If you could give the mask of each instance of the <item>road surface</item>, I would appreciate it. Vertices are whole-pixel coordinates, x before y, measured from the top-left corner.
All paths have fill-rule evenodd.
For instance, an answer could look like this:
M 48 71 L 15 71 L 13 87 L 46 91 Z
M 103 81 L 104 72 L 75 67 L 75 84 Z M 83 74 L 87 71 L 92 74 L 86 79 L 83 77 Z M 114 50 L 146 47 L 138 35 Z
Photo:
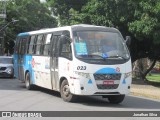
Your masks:
M 0 78 L 0 111 L 159 111 L 160 109 L 160 102 L 159 100 L 155 100 L 139 97 L 128 95 L 122 103 L 117 105 L 109 103 L 108 100 L 100 97 L 95 96 L 91 96 L 79 97 L 79 99 L 76 103 L 72 103 L 64 102 L 61 98 L 59 93 L 57 92 L 42 88 L 39 87 L 35 90 L 31 90 L 33 91 L 26 90 L 24 83 L 21 83 L 19 80 L 15 79 L 8 79 Z

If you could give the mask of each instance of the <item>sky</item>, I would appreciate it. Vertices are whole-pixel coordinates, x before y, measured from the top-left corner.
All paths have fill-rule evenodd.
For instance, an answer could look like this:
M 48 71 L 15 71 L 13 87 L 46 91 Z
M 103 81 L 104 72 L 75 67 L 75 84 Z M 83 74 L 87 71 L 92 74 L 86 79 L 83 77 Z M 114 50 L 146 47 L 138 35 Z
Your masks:
M 39 0 L 42 2 L 46 2 L 46 0 Z

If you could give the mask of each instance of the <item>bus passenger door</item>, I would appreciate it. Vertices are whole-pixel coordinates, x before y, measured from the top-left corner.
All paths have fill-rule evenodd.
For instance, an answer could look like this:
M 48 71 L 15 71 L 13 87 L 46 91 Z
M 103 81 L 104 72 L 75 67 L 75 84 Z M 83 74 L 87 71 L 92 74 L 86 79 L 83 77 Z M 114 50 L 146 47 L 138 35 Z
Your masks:
M 51 80 L 52 88 L 53 90 L 57 90 L 58 88 L 57 89 L 58 83 L 58 79 L 59 81 L 58 76 L 58 64 L 59 50 L 59 41 L 60 43 L 59 38 L 61 37 L 57 35 L 53 35 L 53 38 L 51 44 L 51 54 L 50 63 L 51 67 L 50 65 L 51 73 Z
M 20 39 L 19 48 L 18 61 L 18 79 L 23 81 L 25 79 L 24 76 L 24 71 L 23 66 L 24 68 L 23 64 L 24 66 L 24 56 L 26 47 L 25 43 L 27 42 L 27 38 L 22 38 Z

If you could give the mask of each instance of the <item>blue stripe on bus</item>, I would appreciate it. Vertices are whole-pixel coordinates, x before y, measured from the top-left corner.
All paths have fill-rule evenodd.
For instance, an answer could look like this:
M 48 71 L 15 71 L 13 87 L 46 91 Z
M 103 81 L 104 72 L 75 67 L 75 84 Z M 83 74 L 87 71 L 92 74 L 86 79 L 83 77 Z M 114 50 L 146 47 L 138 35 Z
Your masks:
M 29 36 L 29 33 L 25 32 L 26 33 L 19 33 L 18 36 Z
M 25 72 L 28 71 L 29 71 L 31 79 L 32 84 L 35 84 L 34 73 L 31 62 L 32 62 L 32 56 L 30 55 L 19 55 L 19 57 L 24 57 L 20 59 L 23 59 L 23 62 L 22 63 L 18 63 L 18 59 L 19 59 L 17 54 L 14 54 L 14 73 L 16 78 L 18 78 L 19 74 L 19 69 L 18 71 L 19 67 L 23 67 L 24 72 L 23 70 L 22 73 L 23 71 L 25 76 Z
M 30 74 L 31 79 L 31 83 L 34 84 L 35 84 L 34 75 L 34 73 L 31 62 L 32 62 L 32 56 L 30 55 L 24 55 L 24 59 L 23 57 L 24 63 L 24 67 L 23 65 L 24 71 L 27 71 L 28 70 Z
M 110 73 L 114 74 L 118 74 L 120 72 L 118 72 L 113 68 L 103 68 L 101 69 L 97 71 L 96 70 L 96 74 L 112 74 Z
M 18 55 L 16 54 L 14 54 L 14 74 L 17 79 L 18 77 Z

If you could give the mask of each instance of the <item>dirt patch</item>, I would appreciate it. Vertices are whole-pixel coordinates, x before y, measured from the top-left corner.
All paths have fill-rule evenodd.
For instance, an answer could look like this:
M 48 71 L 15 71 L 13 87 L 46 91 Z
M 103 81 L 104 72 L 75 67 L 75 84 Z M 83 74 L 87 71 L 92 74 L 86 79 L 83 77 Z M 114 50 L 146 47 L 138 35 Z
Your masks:
M 146 97 L 154 99 L 156 99 L 160 100 L 160 85 L 157 83 L 148 82 L 138 81 L 133 80 L 133 82 L 131 88 L 131 95 L 140 96 Z

